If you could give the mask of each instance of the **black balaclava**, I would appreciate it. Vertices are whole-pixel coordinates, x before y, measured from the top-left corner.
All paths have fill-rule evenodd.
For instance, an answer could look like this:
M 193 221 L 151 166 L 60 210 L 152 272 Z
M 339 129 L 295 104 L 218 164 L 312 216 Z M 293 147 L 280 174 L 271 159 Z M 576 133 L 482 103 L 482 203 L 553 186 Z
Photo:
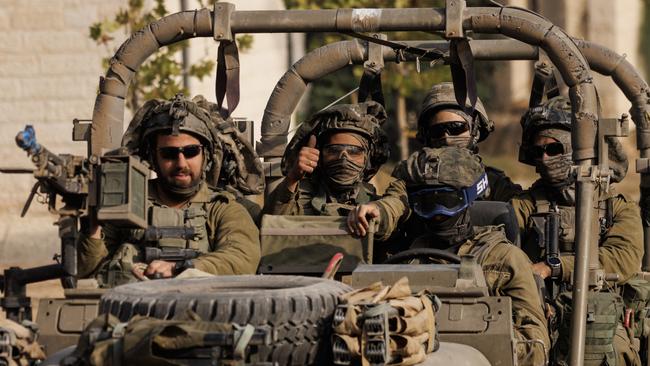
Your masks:
M 463 243 L 471 238 L 474 233 L 470 218 L 469 207 L 454 216 L 451 216 L 440 221 L 426 220 L 426 227 L 428 235 L 428 238 L 440 244 L 446 248 L 450 248 Z

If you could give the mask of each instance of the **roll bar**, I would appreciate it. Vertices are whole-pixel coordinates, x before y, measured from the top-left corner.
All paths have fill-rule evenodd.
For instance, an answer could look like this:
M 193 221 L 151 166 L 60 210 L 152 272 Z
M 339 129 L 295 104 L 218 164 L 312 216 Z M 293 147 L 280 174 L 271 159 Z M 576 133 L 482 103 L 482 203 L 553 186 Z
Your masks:
M 124 104 L 128 85 L 142 62 L 161 47 L 194 37 L 214 37 L 216 41 L 232 40 L 232 35 L 239 33 L 337 32 L 442 31 L 450 38 L 461 38 L 466 30 L 482 33 L 500 34 L 539 47 L 545 51 L 569 87 L 569 94 L 572 104 L 572 136 L 573 158 L 577 166 L 576 195 L 577 200 L 576 219 L 576 249 L 574 281 L 574 308 L 571 337 L 575 340 L 584 339 L 586 322 L 585 313 L 590 270 L 596 274 L 599 268 L 597 254 L 596 225 L 588 225 L 593 221 L 594 191 L 603 173 L 597 165 L 596 144 L 598 114 L 596 92 L 591 79 L 589 64 L 578 47 L 565 32 L 537 14 L 525 10 L 505 7 L 491 8 L 465 8 L 463 0 L 447 0 L 447 9 L 355 9 L 260 11 L 235 11 L 233 4 L 217 3 L 213 12 L 207 9 L 176 13 L 152 23 L 136 33 L 123 43 L 112 59 L 106 75 L 100 80 L 99 91 L 94 108 L 88 152 L 97 156 L 120 145 L 124 115 Z M 263 119 L 261 151 L 269 151 L 277 156 L 276 146 L 285 144 L 289 120 L 276 114 L 275 109 L 288 108 L 281 103 L 271 104 L 279 90 L 275 88 Z M 580 340 L 572 343 L 570 365 L 579 365 L 583 363 L 584 345 Z M 337 67 L 325 63 L 324 68 Z

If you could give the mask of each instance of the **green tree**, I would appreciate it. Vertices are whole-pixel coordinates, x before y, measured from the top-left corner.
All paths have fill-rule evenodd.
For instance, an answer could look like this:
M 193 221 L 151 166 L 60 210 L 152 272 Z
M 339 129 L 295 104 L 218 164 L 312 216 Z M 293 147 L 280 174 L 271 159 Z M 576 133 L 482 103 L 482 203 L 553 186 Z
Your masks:
M 143 63 L 131 82 L 126 100 L 127 108 L 132 110 L 138 107 L 142 101 L 154 98 L 168 99 L 181 92 L 189 96 L 190 92 L 183 85 L 184 70 L 180 53 L 190 45 L 187 40 L 160 49 Z M 118 32 L 129 36 L 156 20 L 169 14 L 164 0 L 155 0 L 152 8 L 145 8 L 145 0 L 128 0 L 126 7 L 120 8 L 113 18 L 94 23 L 89 27 L 89 36 L 99 44 L 105 46 L 111 55 L 116 51 L 110 47 Z M 215 68 L 215 61 L 206 57 L 187 66 L 187 75 L 199 80 L 212 75 Z M 240 50 L 246 50 L 252 46 L 252 38 L 249 34 L 237 37 Z M 217 1 L 213 0 L 198 0 L 201 7 L 211 6 Z M 111 57 L 105 57 L 103 61 L 103 67 L 108 68 Z

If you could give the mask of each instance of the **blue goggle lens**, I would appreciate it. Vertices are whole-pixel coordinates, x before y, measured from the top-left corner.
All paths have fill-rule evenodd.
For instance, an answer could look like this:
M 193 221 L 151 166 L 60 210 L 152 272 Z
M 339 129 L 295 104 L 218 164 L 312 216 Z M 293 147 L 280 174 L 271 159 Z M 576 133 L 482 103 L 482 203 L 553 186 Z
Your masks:
M 425 188 L 409 193 L 409 201 L 412 208 L 419 216 L 429 219 L 437 215 L 453 216 L 466 208 L 475 200 L 484 193 L 488 186 L 487 175 L 485 173 L 473 186 L 458 190 L 448 187 Z

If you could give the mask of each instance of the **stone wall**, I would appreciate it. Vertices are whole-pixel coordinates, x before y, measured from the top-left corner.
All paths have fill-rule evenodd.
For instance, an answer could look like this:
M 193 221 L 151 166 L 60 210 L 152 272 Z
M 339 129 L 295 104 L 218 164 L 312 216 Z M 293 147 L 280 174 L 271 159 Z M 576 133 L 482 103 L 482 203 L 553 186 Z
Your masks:
M 113 16 L 119 8 L 126 5 L 127 0 L 3 0 L 0 9 L 0 167 L 32 167 L 29 158 L 15 146 L 14 137 L 27 123 L 35 125 L 39 142 L 55 153 L 85 154 L 85 143 L 71 141 L 73 118 L 88 119 L 92 117 L 92 111 L 100 75 L 104 74 L 101 64 L 102 58 L 110 56 L 126 36 L 117 38 L 109 47 L 96 45 L 89 37 L 89 26 L 93 23 Z M 52 225 L 56 216 L 47 212 L 46 206 L 34 202 L 25 218 L 18 217 L 35 179 L 30 175 L 10 175 L 0 174 L 0 265 L 19 263 L 32 264 L 49 262 L 59 245 L 56 227 Z M 253 48 L 241 54 L 242 74 L 242 101 L 235 115 L 248 117 L 260 121 L 267 98 L 276 82 L 287 69 L 288 59 L 286 34 L 254 36 Z M 216 44 L 210 40 L 193 40 L 189 54 L 195 58 L 205 56 L 216 58 Z M 282 9 L 283 0 L 242 0 L 233 2 L 240 9 Z M 214 100 L 214 79 L 210 77 L 201 83 L 191 82 L 191 92 L 204 94 L 209 100 Z M 169 11 L 179 11 L 180 0 L 167 0 Z M 198 1 L 188 1 L 189 9 L 198 7 Z

